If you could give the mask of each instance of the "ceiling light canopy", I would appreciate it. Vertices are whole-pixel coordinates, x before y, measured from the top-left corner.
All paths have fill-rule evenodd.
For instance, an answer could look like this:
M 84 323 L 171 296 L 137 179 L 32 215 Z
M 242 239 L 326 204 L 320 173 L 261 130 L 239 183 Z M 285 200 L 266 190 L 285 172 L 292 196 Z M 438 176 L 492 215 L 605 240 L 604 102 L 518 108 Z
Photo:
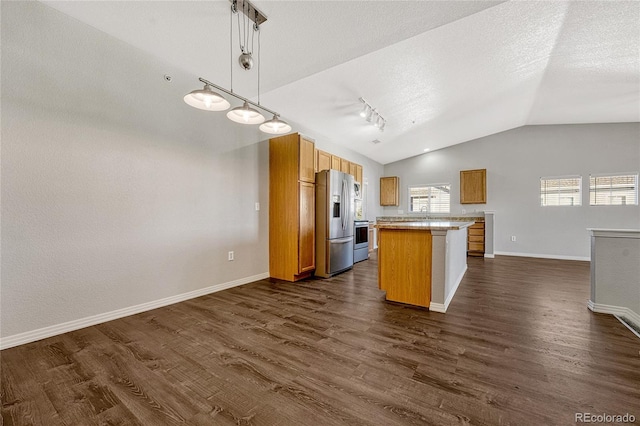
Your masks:
M 261 105 L 260 99 L 260 25 L 268 19 L 257 8 L 247 0 L 230 0 L 231 6 L 230 42 L 233 46 L 233 14 L 238 15 L 238 30 L 240 34 L 240 18 L 237 12 L 241 11 L 245 16 L 243 20 L 245 31 L 244 37 L 239 42 L 242 53 L 239 59 L 240 66 L 246 70 L 250 70 L 252 66 L 253 37 L 249 38 L 249 20 L 253 21 L 253 29 L 258 35 L 258 70 L 257 74 L 258 84 L 258 103 L 253 102 L 233 92 L 233 63 L 231 59 L 231 90 L 227 90 L 202 78 L 198 80 L 205 84 L 203 89 L 195 90 L 184 96 L 184 102 L 195 108 L 210 111 L 224 111 L 230 108 L 230 103 L 222 95 L 212 90 L 214 88 L 242 101 L 244 105 L 232 109 L 227 113 L 227 117 L 234 122 L 242 124 L 262 124 L 259 130 L 271 134 L 281 134 L 290 132 L 292 128 L 289 124 L 279 118 L 279 114 Z M 256 108 L 263 110 L 273 115 L 273 119 L 265 122 L 265 117 Z M 249 49 L 248 42 L 251 38 L 251 49 Z M 232 57 L 232 48 L 229 53 Z

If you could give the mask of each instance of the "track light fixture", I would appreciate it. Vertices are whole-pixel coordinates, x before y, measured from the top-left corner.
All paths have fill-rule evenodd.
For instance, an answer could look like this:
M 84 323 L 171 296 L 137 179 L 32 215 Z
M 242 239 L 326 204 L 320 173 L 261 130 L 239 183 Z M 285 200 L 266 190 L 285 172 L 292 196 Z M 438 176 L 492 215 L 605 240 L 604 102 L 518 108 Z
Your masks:
M 241 67 L 246 70 L 251 70 L 253 63 L 253 43 L 255 32 L 258 36 L 258 56 L 257 60 L 258 102 L 254 102 L 233 92 L 233 60 L 230 60 L 231 67 L 231 79 L 230 90 L 225 89 L 213 83 L 202 78 L 198 80 L 204 84 L 204 89 L 195 90 L 184 96 L 185 103 L 196 108 L 209 111 L 224 111 L 230 108 L 230 103 L 221 95 L 213 90 L 214 88 L 242 101 L 244 105 L 232 109 L 227 114 L 228 119 L 241 124 L 261 124 L 260 131 L 271 134 L 281 134 L 290 132 L 292 128 L 289 124 L 279 118 L 279 114 L 265 107 L 260 104 L 260 25 L 267 20 L 266 16 L 261 12 L 248 0 L 230 0 L 231 4 L 230 21 L 230 44 L 233 45 L 233 16 L 238 14 L 238 30 L 241 54 L 238 60 Z M 265 111 L 273 115 L 272 119 L 265 122 L 265 117 L 256 108 Z M 240 11 L 245 15 L 242 20 L 244 30 L 243 36 L 239 36 L 241 31 Z M 230 59 L 233 54 L 230 47 Z M 250 37 L 251 27 L 253 32 Z M 249 22 L 253 21 L 253 27 Z M 251 44 L 249 49 L 249 39 Z
M 363 104 L 363 108 L 359 115 L 365 119 L 365 120 L 376 127 L 383 132 L 386 125 L 386 119 L 385 119 L 366 101 L 362 97 L 358 100 Z

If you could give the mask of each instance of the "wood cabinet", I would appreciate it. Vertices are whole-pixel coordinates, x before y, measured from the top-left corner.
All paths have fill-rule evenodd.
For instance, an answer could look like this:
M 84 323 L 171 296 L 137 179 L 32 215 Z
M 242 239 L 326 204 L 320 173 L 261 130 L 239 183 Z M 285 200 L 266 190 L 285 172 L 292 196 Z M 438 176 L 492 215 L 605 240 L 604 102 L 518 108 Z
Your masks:
M 470 256 L 476 256 L 483 257 L 485 250 L 485 222 L 476 222 L 468 228 L 468 232 L 467 253 Z
M 315 149 L 314 142 L 298 134 L 290 134 L 269 140 L 269 269 L 271 278 L 294 281 L 310 276 L 315 267 Z
M 307 140 L 300 136 L 299 141 L 299 180 L 312 183 L 315 183 L 315 146 L 314 142 Z
M 399 178 L 395 176 L 393 177 L 380 177 L 380 206 L 399 206 Z
M 349 166 L 349 174 L 351 174 L 356 182 L 361 182 L 357 180 L 356 181 L 357 169 L 357 164 L 355 163 L 351 163 L 350 161 Z
M 315 148 L 314 169 L 315 172 L 332 169 L 339 170 L 352 175 L 355 181 L 362 183 L 363 175 L 363 170 L 362 166 L 340 157 Z
M 386 300 L 430 308 L 431 295 L 432 249 L 432 235 L 430 231 L 423 230 L 387 229 L 378 229 L 379 240 L 378 257 L 378 281 L 380 289 L 386 291 Z
M 478 169 L 476 170 L 466 170 L 460 172 L 460 204 L 486 204 L 486 169 Z
M 316 150 L 316 172 L 324 170 L 328 170 L 332 168 L 331 166 L 332 162 L 332 158 L 331 154 L 321 150 Z
M 299 227 L 298 250 L 299 255 L 298 264 L 298 269 L 299 273 L 315 270 L 315 185 L 307 182 L 299 182 Z
M 347 160 L 343 158 L 341 160 L 341 166 L 340 170 L 345 173 L 349 174 L 350 172 L 350 161 Z
M 341 160 L 343 160 L 339 157 L 334 155 L 331 155 L 331 169 L 337 170 L 341 170 Z

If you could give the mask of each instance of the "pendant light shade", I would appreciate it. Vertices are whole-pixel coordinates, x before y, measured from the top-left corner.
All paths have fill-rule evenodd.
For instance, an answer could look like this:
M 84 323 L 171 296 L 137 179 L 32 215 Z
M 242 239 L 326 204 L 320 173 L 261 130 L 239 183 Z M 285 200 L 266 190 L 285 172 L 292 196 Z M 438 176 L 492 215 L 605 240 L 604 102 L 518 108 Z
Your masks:
M 242 107 L 238 107 L 234 108 L 227 113 L 227 117 L 231 120 L 238 123 L 243 124 L 259 124 L 264 122 L 265 120 L 264 116 L 258 111 L 250 107 L 248 103 L 245 101 Z
M 230 107 L 230 103 L 221 95 L 213 91 L 211 85 L 205 84 L 204 88 L 199 90 L 195 90 L 184 96 L 184 102 L 193 107 L 204 110 L 213 111 L 222 111 L 226 110 Z
M 278 115 L 274 115 L 272 119 L 267 121 L 260 125 L 259 129 L 263 132 L 270 134 L 282 134 L 289 133 L 292 129 L 290 125 L 284 121 L 280 119 Z

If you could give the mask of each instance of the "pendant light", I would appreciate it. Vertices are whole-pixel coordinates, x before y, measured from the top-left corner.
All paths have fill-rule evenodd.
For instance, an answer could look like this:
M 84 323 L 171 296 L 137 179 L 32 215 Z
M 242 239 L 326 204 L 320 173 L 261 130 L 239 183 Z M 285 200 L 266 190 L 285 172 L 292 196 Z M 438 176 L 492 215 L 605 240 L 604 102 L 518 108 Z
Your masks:
M 200 82 L 204 83 L 204 89 L 195 90 L 184 96 L 184 102 L 193 107 L 209 111 L 224 111 L 230 108 L 230 103 L 221 95 L 213 91 L 214 88 L 242 101 L 244 105 L 232 109 L 227 113 L 227 117 L 234 122 L 242 124 L 261 124 L 260 131 L 271 134 L 281 134 L 290 132 L 293 128 L 287 123 L 279 118 L 279 114 L 261 105 L 260 98 L 260 25 L 267 20 L 266 16 L 261 12 L 248 0 L 230 0 L 232 4 L 230 18 L 230 44 L 233 45 L 233 18 L 234 14 L 238 15 L 238 31 L 240 35 L 240 17 L 238 13 L 240 10 L 246 17 L 242 19 L 243 27 L 243 37 L 239 36 L 240 48 L 242 52 L 238 61 L 244 70 L 251 70 L 253 63 L 253 35 L 249 37 L 250 29 L 253 28 L 254 33 L 258 33 L 258 103 L 254 102 L 233 92 L 233 61 L 231 61 L 231 90 L 225 89 L 203 78 L 199 78 Z M 272 114 L 273 118 L 265 122 L 265 116 L 252 106 Z M 254 21 L 254 26 L 249 25 L 249 21 Z M 233 50 L 230 46 L 230 56 Z
M 230 103 L 221 95 L 213 91 L 211 85 L 205 84 L 204 88 L 199 90 L 195 90 L 184 96 L 184 102 L 193 107 L 204 110 L 213 111 L 225 111 L 230 107 Z
M 264 122 L 265 118 L 260 112 L 255 109 L 250 107 L 247 101 L 245 101 L 242 107 L 238 107 L 234 108 L 227 113 L 227 117 L 231 120 L 238 123 L 243 124 L 259 124 Z
M 290 125 L 284 121 L 280 119 L 276 113 L 271 120 L 266 121 L 260 125 L 259 129 L 263 132 L 271 134 L 284 134 L 290 132 L 292 129 Z

